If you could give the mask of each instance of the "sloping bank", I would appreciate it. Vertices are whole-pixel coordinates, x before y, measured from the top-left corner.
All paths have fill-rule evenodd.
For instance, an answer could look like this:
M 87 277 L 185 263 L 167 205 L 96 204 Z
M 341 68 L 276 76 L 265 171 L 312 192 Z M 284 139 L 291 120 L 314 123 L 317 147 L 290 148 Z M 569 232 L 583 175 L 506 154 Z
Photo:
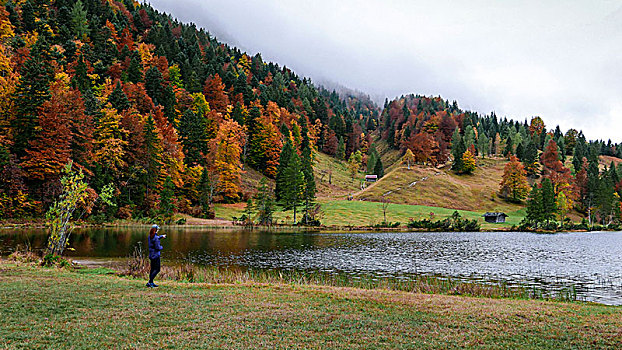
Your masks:
M 40 268 L 0 261 L 0 346 L 4 348 L 231 348 L 238 349 L 261 348 L 391 348 L 457 348 L 467 346 L 485 348 L 618 348 L 622 341 L 621 308 L 579 303 L 563 303 L 527 300 L 477 298 L 307 285 L 246 283 L 234 284 L 196 284 L 162 281 L 159 289 L 146 289 L 143 280 L 96 274 L 97 270 L 70 271 L 53 268 Z

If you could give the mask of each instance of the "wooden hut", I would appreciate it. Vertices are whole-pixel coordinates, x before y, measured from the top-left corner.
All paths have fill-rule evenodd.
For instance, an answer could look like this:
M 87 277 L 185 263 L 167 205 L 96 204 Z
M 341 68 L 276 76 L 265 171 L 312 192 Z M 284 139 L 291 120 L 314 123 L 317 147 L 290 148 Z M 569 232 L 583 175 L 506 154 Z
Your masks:
M 507 215 L 505 213 L 499 212 L 488 212 L 483 215 L 483 216 L 486 222 L 491 223 L 505 223 Z
M 365 178 L 365 182 L 376 182 L 378 178 L 378 176 L 377 175 L 366 175 Z

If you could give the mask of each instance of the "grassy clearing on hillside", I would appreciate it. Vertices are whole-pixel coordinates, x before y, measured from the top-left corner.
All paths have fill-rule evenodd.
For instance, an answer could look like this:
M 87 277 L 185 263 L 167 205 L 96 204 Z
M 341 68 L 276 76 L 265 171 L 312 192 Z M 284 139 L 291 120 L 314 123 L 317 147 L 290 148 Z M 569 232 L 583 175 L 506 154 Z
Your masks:
M 374 186 L 359 194 L 354 198 L 367 200 L 380 201 L 383 195 L 391 191 L 385 198 L 394 203 L 422 205 L 482 212 L 493 211 L 515 212 L 524 206 L 506 202 L 496 195 L 507 161 L 499 159 L 478 159 L 478 167 L 472 175 L 458 175 L 446 169 L 441 169 L 419 166 L 411 166 L 410 171 L 404 166 L 397 167 L 393 172 L 388 174 Z
M 347 162 L 341 161 L 322 153 L 316 153 L 316 163 L 314 167 L 318 194 L 317 195 L 318 199 L 337 198 L 344 198 L 349 194 L 359 191 L 361 181 L 364 177 L 364 173 L 358 172 L 353 180 L 347 167 Z M 331 181 L 329 185 L 329 177 Z
M 333 200 L 331 201 L 320 201 L 324 215 L 321 220 L 322 224 L 329 226 L 365 226 L 379 224 L 384 220 L 382 208 L 382 204 L 378 202 L 362 201 Z M 434 219 L 443 219 L 452 215 L 455 209 L 449 209 L 436 207 L 390 203 L 387 209 L 387 221 L 399 222 L 405 225 L 411 218 L 417 220 L 431 217 L 429 213 L 434 213 Z M 519 223 L 525 215 L 525 209 L 509 212 L 506 224 L 488 224 L 483 221 L 482 212 L 458 210 L 463 217 L 469 219 L 478 219 L 484 229 L 508 228 Z M 240 217 L 244 208 L 244 204 L 234 205 L 215 205 L 216 217 L 230 220 L 234 217 Z M 279 222 L 292 223 L 293 215 L 292 211 L 284 212 L 279 211 L 275 213 L 275 217 Z
M 143 281 L 104 275 L 10 265 L 3 262 L 0 266 L 0 337 L 0 347 L 7 348 L 219 348 L 237 349 L 270 348 L 396 349 L 479 348 L 617 348 L 622 340 L 622 320 L 619 316 L 619 308 L 598 305 L 432 295 L 380 290 L 273 284 L 191 284 L 165 281 L 156 289 L 146 289 Z

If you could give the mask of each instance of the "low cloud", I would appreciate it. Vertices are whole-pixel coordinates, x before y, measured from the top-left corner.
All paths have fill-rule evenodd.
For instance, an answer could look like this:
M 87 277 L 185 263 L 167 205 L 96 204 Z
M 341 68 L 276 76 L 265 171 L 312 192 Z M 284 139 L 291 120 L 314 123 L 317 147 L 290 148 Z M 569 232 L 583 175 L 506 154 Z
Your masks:
M 184 21 L 191 21 L 205 28 L 220 39 L 254 54 L 260 52 L 264 58 L 292 68 L 299 74 L 312 77 L 316 81 L 328 80 L 377 96 L 393 97 L 410 93 L 440 96 L 450 100 L 457 100 L 462 107 L 484 113 L 495 110 L 497 115 L 520 120 L 536 115 L 542 116 L 550 128 L 558 124 L 564 129 L 581 128 L 588 138 L 622 141 L 622 67 L 622 7 L 614 1 L 532 1 L 510 2 L 486 1 L 418 1 L 396 0 L 380 1 L 330 0 L 298 1 L 273 0 L 255 1 L 193 0 L 151 0 L 152 5 Z

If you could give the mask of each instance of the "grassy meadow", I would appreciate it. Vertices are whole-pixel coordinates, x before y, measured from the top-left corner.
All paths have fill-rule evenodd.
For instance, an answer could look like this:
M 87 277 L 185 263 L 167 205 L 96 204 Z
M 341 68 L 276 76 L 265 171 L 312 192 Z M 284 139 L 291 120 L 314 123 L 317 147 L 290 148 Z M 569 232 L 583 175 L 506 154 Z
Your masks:
M 321 221 L 323 225 L 348 227 L 355 226 L 366 226 L 379 224 L 383 222 L 384 218 L 382 207 L 382 203 L 376 202 L 355 200 L 351 201 L 343 200 L 324 200 L 320 202 L 323 212 Z M 416 220 L 433 217 L 434 220 L 443 219 L 452 215 L 455 209 L 451 209 L 419 205 L 397 204 L 390 203 L 387 208 L 387 221 L 394 222 L 399 222 L 404 225 L 412 218 Z M 469 219 L 476 219 L 482 224 L 482 228 L 493 230 L 497 228 L 509 228 L 513 225 L 518 225 L 525 215 L 525 209 L 509 212 L 506 224 L 488 224 L 483 221 L 482 212 L 458 210 L 462 217 Z M 241 216 L 245 206 L 244 204 L 220 204 L 215 206 L 216 216 L 228 220 Z M 274 216 L 281 223 L 293 223 L 293 211 L 278 211 Z
M 470 347 L 483 349 L 494 348 L 529 349 L 585 348 L 616 349 L 622 341 L 622 320 L 619 308 L 592 304 L 503 299 L 477 298 L 310 285 L 261 283 L 207 284 L 162 281 L 158 289 L 146 289 L 145 281 L 105 274 L 107 270 L 81 270 L 75 271 L 35 267 L 0 261 L 0 348 L 14 349 L 55 348 L 129 348 L 298 349 L 446 349 Z

